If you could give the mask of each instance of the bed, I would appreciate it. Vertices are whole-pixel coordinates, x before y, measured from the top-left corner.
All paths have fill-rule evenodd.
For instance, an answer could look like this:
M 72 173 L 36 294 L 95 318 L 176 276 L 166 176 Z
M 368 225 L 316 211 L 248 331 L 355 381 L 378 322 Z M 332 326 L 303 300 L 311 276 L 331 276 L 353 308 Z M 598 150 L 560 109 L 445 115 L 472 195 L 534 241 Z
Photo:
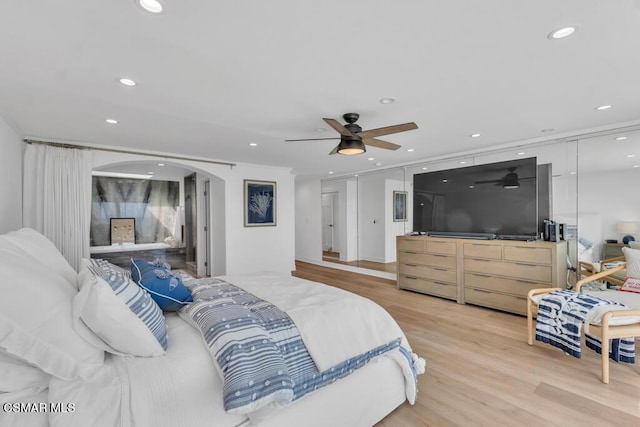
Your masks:
M 0 401 L 0 425 L 25 426 L 230 426 L 372 426 L 406 401 L 415 402 L 418 375 L 424 372 L 424 360 L 413 354 L 404 334 L 388 313 L 371 301 L 339 289 L 287 275 L 265 273 L 201 279 L 179 278 L 191 301 L 172 291 L 146 287 L 145 272 L 134 270 L 133 278 L 123 279 L 130 273 L 104 262 L 90 261 L 77 274 L 48 240 L 34 230 L 24 229 L 0 236 L 0 263 L 6 279 L 0 282 Z M 267 364 L 246 347 L 259 338 L 274 361 Z M 162 294 L 158 304 L 152 302 L 156 292 Z M 226 323 L 205 323 L 221 317 Z M 258 391 L 254 378 L 264 382 Z M 282 382 L 282 388 L 275 389 L 273 384 Z M 230 334 L 228 326 L 238 329 Z

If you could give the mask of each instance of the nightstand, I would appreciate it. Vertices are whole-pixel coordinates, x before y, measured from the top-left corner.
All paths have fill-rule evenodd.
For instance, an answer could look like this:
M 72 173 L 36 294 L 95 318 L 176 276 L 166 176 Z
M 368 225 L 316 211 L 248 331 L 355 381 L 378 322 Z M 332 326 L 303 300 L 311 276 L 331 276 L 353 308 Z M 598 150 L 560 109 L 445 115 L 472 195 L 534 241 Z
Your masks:
M 629 246 L 623 243 L 604 243 L 602 251 L 602 260 L 609 259 L 615 257 L 623 256 L 622 248 Z

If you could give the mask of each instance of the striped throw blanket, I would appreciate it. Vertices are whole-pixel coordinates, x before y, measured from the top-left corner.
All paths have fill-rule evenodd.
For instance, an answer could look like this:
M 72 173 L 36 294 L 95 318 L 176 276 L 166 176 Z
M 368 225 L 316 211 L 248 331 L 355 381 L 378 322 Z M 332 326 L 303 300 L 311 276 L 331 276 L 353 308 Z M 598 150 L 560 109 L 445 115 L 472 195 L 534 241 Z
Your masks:
M 367 363 L 376 356 L 397 349 L 406 359 L 405 363 L 413 368 L 412 353 L 400 347 L 400 338 L 320 372 L 304 344 L 297 328 L 288 315 L 272 304 L 220 279 L 208 278 L 184 281 L 192 292 L 194 303 L 181 309 L 180 315 L 200 330 L 223 380 L 223 402 L 226 412 L 234 414 L 246 414 L 267 406 L 285 406 L 306 394 L 346 376 Z M 417 380 L 415 371 L 412 379 Z
M 539 302 L 536 329 L 536 340 L 550 344 L 577 358 L 581 358 L 581 335 L 582 325 L 589 311 L 595 307 L 603 305 L 624 306 L 620 303 L 566 290 L 558 290 L 545 295 Z M 610 351 L 609 355 L 611 359 L 618 362 L 635 363 L 635 340 L 631 339 L 611 339 Z M 601 341 L 596 337 L 586 334 L 586 346 L 601 354 Z

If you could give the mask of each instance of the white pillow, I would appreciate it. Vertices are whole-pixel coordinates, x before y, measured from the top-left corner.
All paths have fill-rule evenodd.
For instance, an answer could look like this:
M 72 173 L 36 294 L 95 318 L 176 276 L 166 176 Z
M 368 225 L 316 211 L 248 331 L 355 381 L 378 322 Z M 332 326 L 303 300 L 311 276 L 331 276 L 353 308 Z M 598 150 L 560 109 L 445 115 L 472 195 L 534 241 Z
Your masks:
M 635 249 L 624 247 L 622 249 L 626 259 L 626 273 L 627 277 L 631 277 L 636 279 L 640 279 L 640 249 Z
M 88 343 L 74 331 L 72 319 L 72 301 L 77 292 L 60 276 L 51 272 L 49 268 L 22 256 L 13 251 L 4 249 L 0 246 L 0 270 L 4 274 L 0 284 L 0 346 L 6 354 L 26 362 L 49 374 L 64 379 L 70 379 L 88 376 L 104 363 L 104 352 Z
M 74 323 L 79 333 L 94 344 L 113 354 L 150 357 L 163 355 L 167 347 L 167 329 L 162 311 L 148 293 L 123 274 L 115 272 L 108 276 L 102 277 L 82 272 L 80 276 L 83 280 L 80 291 L 73 301 L 73 315 Z M 82 328 L 84 324 L 96 335 L 88 335 Z
M 640 242 L 636 241 L 630 241 L 628 244 L 630 248 L 635 249 L 640 249 Z
M 51 241 L 43 235 L 35 230 L 28 228 L 23 228 L 17 231 L 10 232 L 0 237 L 25 252 L 31 257 L 54 272 L 65 278 L 70 285 L 77 289 L 76 279 L 77 273 Z

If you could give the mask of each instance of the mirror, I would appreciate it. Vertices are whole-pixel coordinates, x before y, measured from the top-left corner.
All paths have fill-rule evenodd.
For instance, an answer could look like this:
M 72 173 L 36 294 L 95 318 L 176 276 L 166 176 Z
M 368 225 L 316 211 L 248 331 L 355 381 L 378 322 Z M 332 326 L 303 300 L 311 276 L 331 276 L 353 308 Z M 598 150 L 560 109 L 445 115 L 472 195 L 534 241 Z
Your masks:
M 578 140 L 578 188 L 580 192 L 578 200 L 578 228 L 579 242 L 577 253 L 580 261 L 594 262 L 622 255 L 622 248 L 628 244 L 623 241 L 631 239 L 640 240 L 640 200 L 637 196 L 636 188 L 640 182 L 640 130 L 632 128 L 584 139 Z
M 396 273 L 396 237 L 410 231 L 411 217 L 411 195 L 406 191 L 405 172 L 403 168 L 395 168 L 365 173 L 354 176 L 323 180 L 321 184 L 322 249 L 324 261 L 333 262 L 384 272 Z
M 571 226 L 572 238 L 568 241 L 570 258 L 569 263 L 573 266 L 577 266 L 577 229 L 578 225 L 577 206 L 577 141 L 549 141 L 542 143 L 508 148 L 484 153 L 425 162 L 396 168 L 359 174 L 355 176 L 326 179 L 321 181 L 323 261 L 340 263 L 367 269 L 395 273 L 395 236 L 413 231 L 413 175 L 425 172 L 456 168 L 516 159 L 521 156 L 537 158 L 538 165 L 549 164 L 551 169 L 552 219 Z M 406 205 L 402 216 L 403 208 L 399 206 L 404 201 Z M 394 199 L 398 202 L 394 208 Z

